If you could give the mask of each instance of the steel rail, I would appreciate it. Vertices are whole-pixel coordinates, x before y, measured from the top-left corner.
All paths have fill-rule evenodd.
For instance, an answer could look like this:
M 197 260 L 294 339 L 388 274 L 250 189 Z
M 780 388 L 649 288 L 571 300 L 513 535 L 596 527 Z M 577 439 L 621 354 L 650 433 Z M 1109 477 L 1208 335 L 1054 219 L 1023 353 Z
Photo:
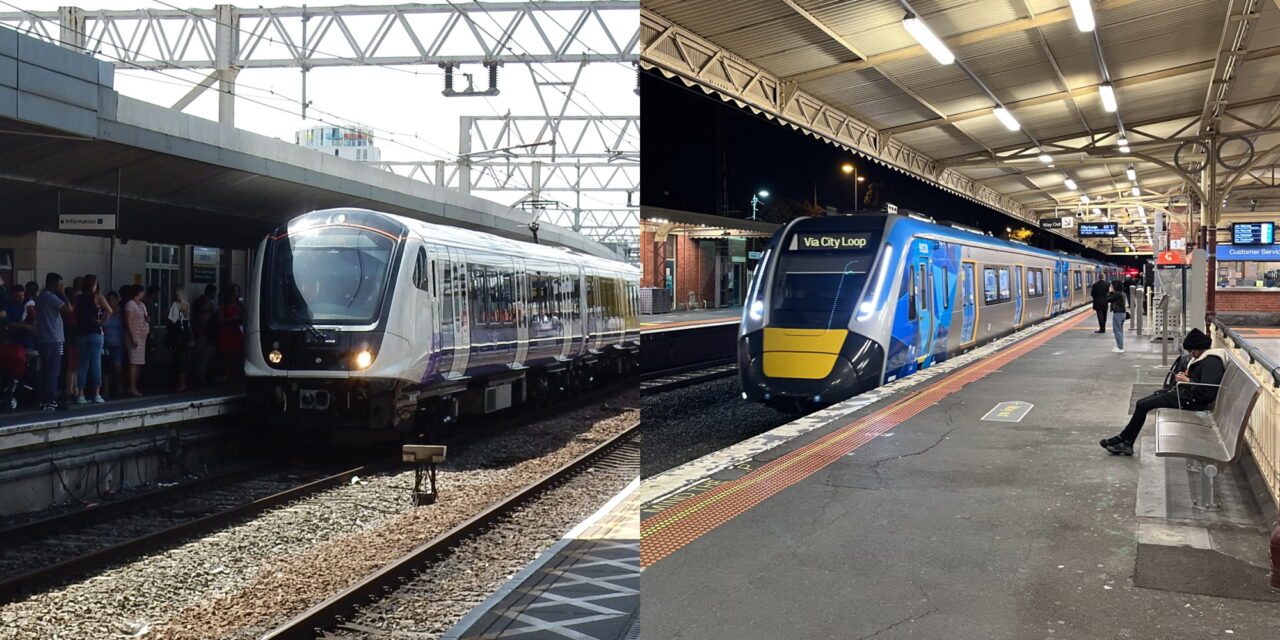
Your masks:
M 128 557 L 156 546 L 163 546 L 192 535 L 244 517 L 255 515 L 280 504 L 339 485 L 358 475 L 364 475 L 393 467 L 399 459 L 387 459 L 351 469 L 214 513 L 92 552 L 0 581 L 0 602 L 35 591 L 44 586 L 90 567 Z
M 640 426 L 638 421 L 621 433 L 480 513 L 369 575 L 262 636 L 260 640 L 301 640 L 315 637 L 317 630 L 331 629 L 342 620 L 349 618 L 358 605 L 365 603 L 413 576 L 422 566 L 445 556 L 460 543 L 483 532 L 489 524 L 505 516 L 638 434 Z
M 95 566 L 121 560 L 153 548 L 171 546 L 178 540 L 254 515 L 281 504 L 340 485 L 355 476 L 385 471 L 402 464 L 398 456 L 357 467 L 189 521 L 15 576 L 0 580 L 0 603 L 32 592 Z M 515 411 L 509 415 L 501 416 L 487 425 L 478 425 L 469 422 L 466 429 L 441 438 L 440 443 L 456 447 L 508 429 L 570 411 L 616 396 L 634 382 L 624 380 L 547 406 L 531 410 Z M 75 523 L 77 516 L 101 520 L 112 513 L 98 514 L 81 511 L 19 526 L 3 533 L 29 533 L 40 524 L 65 518 L 64 524 Z M 224 480 L 229 476 L 220 476 L 207 481 Z

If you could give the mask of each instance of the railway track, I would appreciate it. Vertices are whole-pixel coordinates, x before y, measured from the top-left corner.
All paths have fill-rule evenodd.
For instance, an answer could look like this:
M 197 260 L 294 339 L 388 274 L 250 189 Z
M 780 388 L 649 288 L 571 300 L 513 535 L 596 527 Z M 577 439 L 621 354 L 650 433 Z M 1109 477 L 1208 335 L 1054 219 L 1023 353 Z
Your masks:
M 480 535 L 493 524 L 574 475 L 595 464 L 633 464 L 638 462 L 638 446 L 633 443 L 640 433 L 638 422 L 617 435 L 442 534 L 386 565 L 265 634 L 263 640 L 297 640 L 314 638 L 319 630 L 331 630 L 351 616 L 358 606 L 364 605 L 396 588 L 434 562 L 445 557 L 462 542 Z M 617 461 L 610 461 L 610 456 L 619 457 Z
M 645 395 L 660 393 L 699 384 L 717 379 L 731 377 L 737 374 L 738 368 L 734 358 L 722 358 L 705 362 L 658 371 L 644 375 L 641 380 L 641 392 Z
M 0 561 L 0 603 L 28 594 L 102 566 L 120 562 L 150 550 L 171 546 L 192 536 L 222 528 L 267 510 L 343 484 L 355 478 L 403 468 L 398 456 L 385 458 L 331 474 L 274 469 L 264 465 L 168 487 L 123 500 L 43 519 L 0 531 L 0 543 L 6 550 Z M 633 383 L 622 381 L 550 406 L 522 412 L 512 410 L 486 424 L 467 424 L 435 441 L 455 448 L 504 430 L 575 409 L 615 396 Z

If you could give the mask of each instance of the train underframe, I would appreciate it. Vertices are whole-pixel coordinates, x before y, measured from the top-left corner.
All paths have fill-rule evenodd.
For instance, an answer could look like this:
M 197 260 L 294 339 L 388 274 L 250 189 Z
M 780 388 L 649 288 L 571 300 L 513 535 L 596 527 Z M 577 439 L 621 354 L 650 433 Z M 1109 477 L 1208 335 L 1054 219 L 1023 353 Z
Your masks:
M 249 379 L 247 392 L 251 411 L 276 425 L 303 431 L 357 434 L 361 440 L 401 439 L 416 440 L 426 438 L 439 429 L 457 421 L 521 407 L 542 407 L 630 377 L 638 372 L 638 349 L 611 347 L 576 359 L 496 372 L 457 380 L 444 380 L 425 385 L 405 380 L 384 378 L 303 378 L 278 376 Z

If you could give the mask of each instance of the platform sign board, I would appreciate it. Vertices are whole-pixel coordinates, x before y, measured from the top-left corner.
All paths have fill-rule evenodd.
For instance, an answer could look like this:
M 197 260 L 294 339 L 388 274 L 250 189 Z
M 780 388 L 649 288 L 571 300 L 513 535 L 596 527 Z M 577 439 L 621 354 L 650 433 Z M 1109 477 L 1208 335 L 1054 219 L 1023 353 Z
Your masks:
M 1221 261 L 1280 261 L 1280 245 L 1247 245 L 1217 244 L 1216 249 L 1216 260 Z
M 1044 218 L 1040 219 L 1040 226 L 1044 229 L 1070 229 L 1075 227 L 1075 221 L 1074 217 L 1059 217 L 1057 218 Z
M 116 229 L 116 216 L 112 214 L 59 214 L 59 230 L 91 230 L 108 231 Z
M 748 259 L 755 260 L 759 260 L 763 252 L 757 251 L 748 251 Z
M 217 272 L 219 264 L 219 249 L 215 248 L 194 246 L 192 250 L 191 271 L 191 282 L 209 284 L 217 282 Z
M 1182 252 L 1176 251 L 1162 251 L 1157 254 L 1157 268 L 1164 269 L 1181 268 L 1185 268 L 1186 264 L 1186 256 Z
M 1029 412 L 1035 405 L 1022 401 L 1006 401 L 998 404 L 980 419 L 984 421 L 1013 422 L 1020 422 Z

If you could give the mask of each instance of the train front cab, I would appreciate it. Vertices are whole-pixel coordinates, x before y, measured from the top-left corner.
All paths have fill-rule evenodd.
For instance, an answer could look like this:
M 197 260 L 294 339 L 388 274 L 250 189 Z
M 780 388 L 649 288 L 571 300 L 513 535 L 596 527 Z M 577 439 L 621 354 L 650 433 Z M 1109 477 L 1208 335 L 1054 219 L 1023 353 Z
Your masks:
M 879 385 L 885 351 L 877 340 L 849 330 L 856 309 L 862 320 L 881 315 L 888 304 L 886 276 L 891 272 L 892 250 L 881 248 L 885 219 L 881 217 L 799 220 L 779 233 L 766 251 L 751 284 L 739 339 L 739 373 L 745 399 L 789 410 L 838 401 Z
M 305 215 L 290 222 L 288 228 L 263 240 L 255 268 L 255 283 L 250 294 L 245 366 L 249 404 L 257 414 L 278 423 L 309 426 L 358 427 L 394 425 L 412 414 L 412 406 L 405 406 L 402 382 L 392 373 L 402 368 L 410 348 L 404 338 L 388 331 L 394 277 L 401 267 L 405 228 L 394 220 L 368 212 L 328 211 Z

